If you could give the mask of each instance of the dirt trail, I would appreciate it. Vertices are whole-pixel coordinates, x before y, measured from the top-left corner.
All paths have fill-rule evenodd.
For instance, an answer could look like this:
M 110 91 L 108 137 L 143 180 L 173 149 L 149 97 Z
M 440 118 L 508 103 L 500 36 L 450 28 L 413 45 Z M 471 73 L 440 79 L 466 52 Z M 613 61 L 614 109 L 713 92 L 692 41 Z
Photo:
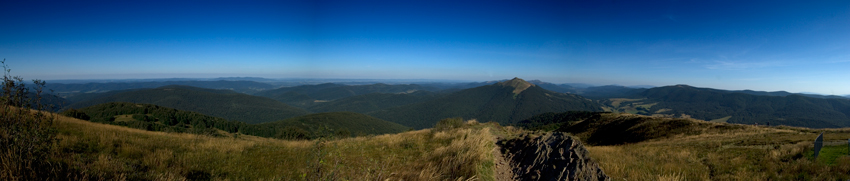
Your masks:
M 494 150 L 494 155 L 496 159 L 496 180 L 593 180 L 606 181 L 610 179 L 599 167 L 597 163 L 590 158 L 588 153 L 579 140 L 562 133 L 556 132 L 552 132 L 541 136 L 523 135 L 515 139 L 497 141 L 498 150 Z
M 514 177 L 514 173 L 511 165 L 509 160 L 502 154 L 501 148 L 502 147 L 498 146 L 493 149 L 493 153 L 495 161 L 495 180 L 500 181 L 515 181 Z M 496 142 L 498 143 L 498 138 Z

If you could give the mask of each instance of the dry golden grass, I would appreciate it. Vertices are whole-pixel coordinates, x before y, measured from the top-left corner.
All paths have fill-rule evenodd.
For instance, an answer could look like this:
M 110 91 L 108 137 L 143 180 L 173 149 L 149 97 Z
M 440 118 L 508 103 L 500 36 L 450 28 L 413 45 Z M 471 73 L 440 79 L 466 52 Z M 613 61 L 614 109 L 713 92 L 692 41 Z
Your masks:
M 56 156 L 91 180 L 103 179 L 112 180 L 178 180 L 207 178 L 216 180 L 494 180 L 494 159 L 492 154 L 495 137 L 508 137 L 528 132 L 514 127 L 468 121 L 460 127 L 441 131 L 431 130 L 411 131 L 397 134 L 362 137 L 305 141 L 288 141 L 241 135 L 229 135 L 225 138 L 189 134 L 154 132 L 89 122 L 60 116 L 54 125 L 59 131 Z M 586 146 L 592 158 L 598 161 L 604 172 L 616 180 L 840 180 L 850 178 L 850 157 L 839 156 L 828 162 L 823 159 L 811 161 L 806 157 L 811 151 L 812 140 L 823 131 L 827 145 L 840 145 L 850 138 L 850 129 L 813 129 L 789 127 L 762 127 L 690 120 L 698 123 L 679 134 L 651 139 L 636 143 L 608 146 Z M 641 117 L 637 115 L 621 114 L 610 116 L 629 117 Z
M 846 141 L 850 136 L 850 129 L 816 129 L 781 127 L 765 127 L 741 125 L 742 129 L 730 130 L 716 129 L 718 125 L 729 125 L 724 123 L 701 122 L 709 125 L 695 128 L 689 132 L 698 132 L 702 134 L 691 135 L 683 134 L 670 137 L 650 140 L 637 143 L 611 146 L 587 146 L 592 158 L 598 161 L 605 172 L 615 180 L 843 180 L 848 178 L 850 166 L 850 157 L 841 156 L 832 164 L 826 164 L 827 160 L 810 161 L 807 157 L 811 152 L 812 142 L 820 132 L 826 132 L 824 141 L 834 143 L 842 141 L 846 149 Z
M 210 179 L 217 180 L 386 180 L 493 180 L 493 160 L 491 152 L 494 148 L 493 137 L 489 126 L 475 122 L 469 122 L 461 128 L 437 132 L 422 130 L 390 135 L 307 141 L 287 141 L 242 135 L 225 137 L 214 137 L 190 134 L 154 132 L 89 122 L 66 117 L 59 117 L 55 124 L 59 131 L 57 146 L 58 157 L 91 180 L 137 180 L 141 179 L 158 180 Z

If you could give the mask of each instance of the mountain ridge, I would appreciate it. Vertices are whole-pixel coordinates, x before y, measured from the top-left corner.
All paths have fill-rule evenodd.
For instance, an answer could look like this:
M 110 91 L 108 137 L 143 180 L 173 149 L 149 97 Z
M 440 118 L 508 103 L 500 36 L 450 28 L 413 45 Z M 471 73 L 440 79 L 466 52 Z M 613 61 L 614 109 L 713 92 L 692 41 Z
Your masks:
M 575 110 L 590 111 L 601 111 L 601 105 L 577 95 L 553 92 L 536 86 L 530 86 L 530 84 L 519 79 L 512 82 L 508 81 L 458 91 L 429 101 L 396 107 L 369 113 L 371 115 L 385 120 L 420 129 L 432 126 L 440 119 L 455 117 L 462 117 L 466 119 L 477 119 L 483 122 L 493 121 L 502 124 L 510 124 L 537 114 L 547 112 L 559 112 Z M 513 85 L 526 88 L 518 93 L 514 93 L 518 88 L 504 85 Z
M 706 88 L 699 88 L 686 85 L 677 85 L 654 88 L 645 91 L 640 94 L 648 99 L 644 102 L 658 102 L 649 108 L 648 112 L 678 115 L 687 115 L 697 119 L 710 120 L 724 118 L 728 116 L 727 121 L 731 123 L 784 125 L 817 128 L 830 128 L 850 126 L 850 100 L 844 99 L 828 99 L 816 98 L 795 94 L 784 96 L 750 95 L 751 94 Z
M 151 104 L 183 110 L 197 112 L 202 114 L 250 123 L 257 123 L 275 121 L 297 116 L 309 114 L 309 112 L 305 110 L 287 105 L 284 103 L 268 98 L 248 95 L 228 90 L 223 90 L 207 89 L 195 87 L 178 85 L 169 85 L 151 89 L 142 89 L 113 93 L 107 92 L 101 97 L 96 97 L 92 99 L 75 103 L 65 107 L 77 109 L 104 103 L 113 102 L 126 102 Z

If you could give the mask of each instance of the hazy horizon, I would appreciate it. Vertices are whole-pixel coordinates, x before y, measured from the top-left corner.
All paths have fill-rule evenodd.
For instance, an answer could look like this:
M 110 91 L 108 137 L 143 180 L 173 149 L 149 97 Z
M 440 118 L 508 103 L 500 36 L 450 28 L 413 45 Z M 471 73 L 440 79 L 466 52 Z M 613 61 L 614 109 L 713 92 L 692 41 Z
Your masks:
M 0 58 L 5 58 L 13 73 L 27 79 L 59 80 L 82 79 L 125 79 L 247 77 L 337 79 L 418 79 L 480 81 L 501 80 L 515 77 L 554 83 L 582 83 L 598 85 L 647 85 L 662 86 L 679 84 L 729 90 L 808 92 L 829 95 L 850 95 L 850 43 L 850 1 L 710 1 L 706 2 L 672 1 L 635 2 L 567 1 L 264 1 L 237 2 L 231 1 L 73 1 L 3 1 L 0 21 L 4 26 L 0 31 Z

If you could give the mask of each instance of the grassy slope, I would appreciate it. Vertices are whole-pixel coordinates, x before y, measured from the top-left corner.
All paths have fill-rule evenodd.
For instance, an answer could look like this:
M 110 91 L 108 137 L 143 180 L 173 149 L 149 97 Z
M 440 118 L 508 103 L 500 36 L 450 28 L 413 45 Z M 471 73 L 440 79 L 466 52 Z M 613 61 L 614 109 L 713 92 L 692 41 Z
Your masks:
M 592 157 L 600 163 L 605 173 L 617 180 L 829 180 L 833 179 L 842 180 L 850 178 L 850 156 L 840 156 L 847 148 L 847 140 L 850 136 L 850 129 L 814 129 L 787 127 L 765 127 L 708 122 L 699 120 L 650 117 L 626 114 L 603 113 L 596 117 L 584 116 L 579 121 L 565 124 L 561 130 L 570 132 L 583 140 Z M 813 141 L 821 132 L 825 132 L 824 137 L 828 147 L 821 152 L 822 157 L 815 161 L 809 159 L 811 152 Z
M 304 115 L 309 112 L 268 98 L 247 95 L 225 90 L 216 90 L 199 88 L 184 86 L 166 86 L 161 88 L 139 90 L 122 92 L 91 100 L 76 103 L 69 106 L 71 108 L 81 108 L 109 102 L 127 102 L 151 104 L 183 110 L 192 111 L 212 116 L 218 117 L 250 123 L 258 123 L 276 121 L 292 117 Z
M 153 132 L 88 122 L 61 116 L 55 125 L 60 133 L 56 157 L 93 177 L 112 179 L 118 178 L 171 180 L 210 177 L 215 180 L 301 180 L 333 177 L 342 179 L 443 180 L 474 177 L 489 180 L 493 180 L 493 136 L 501 129 L 491 124 L 472 123 L 462 128 L 443 131 L 420 130 L 396 134 L 353 138 L 309 141 L 286 141 L 246 136 L 211 137 L 188 134 Z M 634 115 L 605 113 L 598 116 L 576 116 L 584 121 L 570 123 L 564 128 L 595 128 L 572 130 L 574 134 L 585 142 L 591 157 L 599 162 L 605 173 L 617 180 L 825 180 L 850 178 L 850 157 L 842 156 L 846 141 L 850 136 L 850 129 L 814 129 L 786 127 L 764 127 L 707 122 L 689 119 L 651 118 Z M 812 141 L 820 132 L 825 132 L 826 147 L 817 161 L 809 161 Z M 636 137 L 641 139 L 619 139 L 620 143 L 593 141 L 594 135 L 616 134 L 620 136 Z M 500 134 L 504 137 L 521 131 Z
M 78 179 L 87 180 L 105 179 L 114 180 L 172 180 L 209 178 L 215 180 L 315 180 L 333 178 L 337 179 L 406 180 L 451 180 L 473 178 L 492 180 L 493 163 L 492 152 L 494 143 L 489 126 L 484 125 L 437 132 L 425 130 L 386 135 L 330 140 L 302 141 L 287 141 L 247 136 L 210 137 L 190 134 L 154 132 L 89 122 L 60 116 L 54 125 L 59 133 L 55 157 L 83 173 Z
M 386 121 L 363 114 L 351 112 L 331 112 L 329 113 L 317 113 L 291 118 L 285 120 L 258 124 L 258 126 L 266 126 L 280 128 L 291 126 L 295 126 L 313 132 L 317 132 L 325 126 L 330 129 L 325 131 L 346 130 L 355 135 L 374 135 L 405 132 L 410 128 L 398 124 Z

